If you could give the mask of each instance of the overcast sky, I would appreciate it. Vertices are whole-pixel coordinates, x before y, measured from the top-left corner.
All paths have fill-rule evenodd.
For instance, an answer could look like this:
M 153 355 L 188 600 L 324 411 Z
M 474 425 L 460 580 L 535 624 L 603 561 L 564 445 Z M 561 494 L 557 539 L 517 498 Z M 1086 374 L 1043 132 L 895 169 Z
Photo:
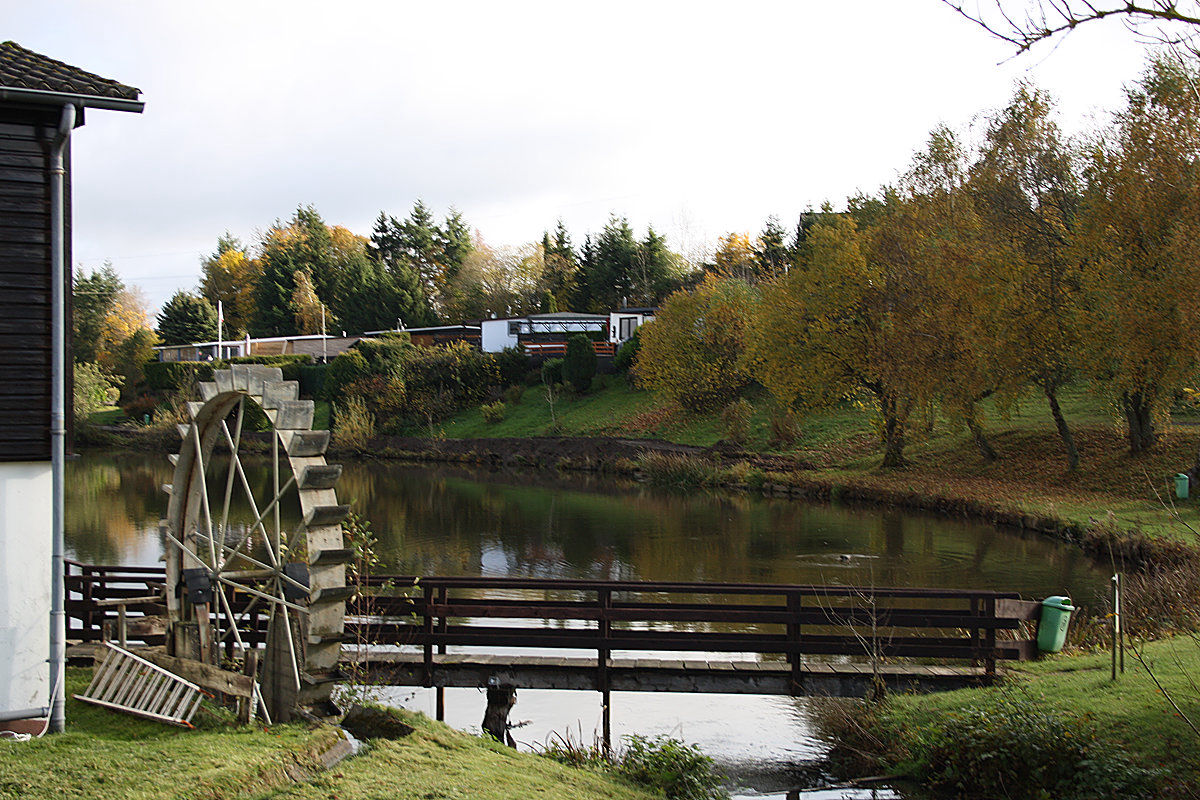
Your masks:
M 326 220 L 366 235 L 380 210 L 402 217 L 420 197 L 440 215 L 454 205 L 488 242 L 511 245 L 536 239 L 561 216 L 578 242 L 613 212 L 627 216 L 640 234 L 651 223 L 678 248 L 693 249 L 727 231 L 758 231 L 771 213 L 790 225 L 802 209 L 891 182 L 938 122 L 965 127 L 981 112 L 1005 103 L 1017 79 L 1030 79 L 1059 97 L 1065 128 L 1083 131 L 1120 103 L 1122 85 L 1138 76 L 1147 54 L 1119 24 L 1082 29 L 1055 49 L 1020 58 L 935 0 L 873 0 L 862 2 L 479 2 L 226 2 L 1 0 L 4 39 L 143 90 L 144 115 L 92 110 L 74 138 L 75 264 L 89 271 L 109 258 L 127 282 L 141 286 L 152 306 L 199 281 L 199 261 L 226 229 L 247 241 L 300 204 L 314 204 Z

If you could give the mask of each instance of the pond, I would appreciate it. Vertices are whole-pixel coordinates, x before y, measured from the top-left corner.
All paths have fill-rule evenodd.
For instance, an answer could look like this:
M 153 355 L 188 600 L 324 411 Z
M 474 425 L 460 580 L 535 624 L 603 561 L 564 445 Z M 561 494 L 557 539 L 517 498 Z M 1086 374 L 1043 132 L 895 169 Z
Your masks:
M 678 581 L 711 581 L 1000 589 L 1037 599 L 1062 593 L 1091 606 L 1107 588 L 1107 574 L 1078 550 L 982 523 L 887 509 L 842 507 L 725 493 L 670 494 L 630 481 L 579 474 L 478 470 L 373 461 L 347 464 L 337 488 L 340 501 L 352 502 L 377 535 L 384 570 L 419 574 Z M 781 797 L 808 781 L 822 748 L 812 736 L 808 701 L 777 697 L 613 693 L 612 733 L 668 734 L 696 743 L 719 762 L 741 797 Z M 164 455 L 89 452 L 68 464 L 66 530 L 68 556 L 88 563 L 157 564 L 165 544 L 157 529 L 168 504 L 161 485 L 171 482 L 171 468 Z M 513 733 L 525 746 L 536 746 L 555 734 L 591 741 L 600 724 L 600 701 L 597 693 L 522 690 L 510 719 L 529 722 Z M 485 701 L 475 690 L 446 690 L 447 722 L 477 732 Z M 386 698 L 433 714 L 432 692 L 391 689 Z M 269 481 L 266 465 L 249 463 L 246 475 L 253 485 Z M 234 517 L 250 521 L 248 509 L 239 508 Z

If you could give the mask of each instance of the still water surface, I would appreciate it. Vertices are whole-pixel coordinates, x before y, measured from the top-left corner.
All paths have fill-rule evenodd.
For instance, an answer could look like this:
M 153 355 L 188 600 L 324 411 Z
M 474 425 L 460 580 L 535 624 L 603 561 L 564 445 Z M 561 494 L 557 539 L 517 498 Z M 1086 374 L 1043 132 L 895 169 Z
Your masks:
M 660 492 L 636 483 L 587 475 L 473 470 L 368 462 L 347 464 L 337 490 L 372 526 L 386 570 L 400 573 L 673 581 L 716 581 L 1003 589 L 1036 599 L 1062 593 L 1092 605 L 1107 586 L 1106 574 L 1077 550 L 979 523 L 892 510 L 847 508 L 752 496 L 702 493 L 688 496 Z M 670 734 L 698 744 L 721 764 L 741 797 L 775 798 L 806 784 L 822 749 L 812 736 L 808 702 L 774 697 L 613 693 L 613 733 Z M 92 452 L 68 464 L 66 525 L 69 556 L 88 563 L 157 564 L 164 545 L 156 526 L 167 510 L 161 486 L 171 481 L 171 467 L 163 456 Z M 513 732 L 525 746 L 567 733 L 590 742 L 600 721 L 599 697 L 596 693 L 522 690 L 511 718 L 529 723 Z M 485 700 L 474 690 L 447 690 L 447 722 L 477 732 Z M 431 692 L 393 689 L 386 698 L 433 714 Z M 250 483 L 266 488 L 270 480 L 266 464 L 248 464 Z M 295 525 L 295 499 L 285 503 L 284 525 Z M 802 797 L 893 796 L 834 792 Z M 245 505 L 235 508 L 235 519 L 252 520 Z

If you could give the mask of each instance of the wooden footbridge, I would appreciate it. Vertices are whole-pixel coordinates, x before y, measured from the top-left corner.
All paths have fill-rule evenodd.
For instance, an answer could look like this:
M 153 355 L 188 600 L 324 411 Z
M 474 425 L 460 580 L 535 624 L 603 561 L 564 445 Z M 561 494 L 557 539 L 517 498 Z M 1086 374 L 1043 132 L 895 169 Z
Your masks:
M 1031 628 L 1041 606 L 1013 594 L 994 591 L 759 584 L 603 581 L 557 579 L 372 575 L 363 594 L 348 604 L 339 679 L 352 676 L 363 682 L 437 688 L 438 716 L 442 717 L 444 687 L 505 687 L 592 690 L 603 694 L 606 722 L 610 691 L 652 691 L 844 696 L 863 696 L 878 686 L 900 691 L 934 691 L 988 683 L 996 677 L 1000 661 L 1030 659 L 1036 654 Z M 162 643 L 161 602 L 152 596 L 166 585 L 161 568 L 96 566 L 70 562 L 67 577 L 68 639 L 86 644 L 110 636 L 149 645 Z M 233 594 L 230 604 L 246 647 L 264 642 L 267 610 L 250 594 Z M 221 644 L 234 657 L 234 642 L 227 637 Z

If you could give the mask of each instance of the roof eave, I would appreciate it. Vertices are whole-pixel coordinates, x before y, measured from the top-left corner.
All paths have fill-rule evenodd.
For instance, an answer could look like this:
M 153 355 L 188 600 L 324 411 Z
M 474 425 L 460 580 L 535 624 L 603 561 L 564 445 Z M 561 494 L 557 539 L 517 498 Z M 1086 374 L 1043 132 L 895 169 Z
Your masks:
M 0 101 L 26 102 L 44 104 L 63 105 L 70 104 L 80 107 L 142 113 L 145 102 L 132 100 L 71 93 L 34 90 L 17 87 L 0 87 Z

